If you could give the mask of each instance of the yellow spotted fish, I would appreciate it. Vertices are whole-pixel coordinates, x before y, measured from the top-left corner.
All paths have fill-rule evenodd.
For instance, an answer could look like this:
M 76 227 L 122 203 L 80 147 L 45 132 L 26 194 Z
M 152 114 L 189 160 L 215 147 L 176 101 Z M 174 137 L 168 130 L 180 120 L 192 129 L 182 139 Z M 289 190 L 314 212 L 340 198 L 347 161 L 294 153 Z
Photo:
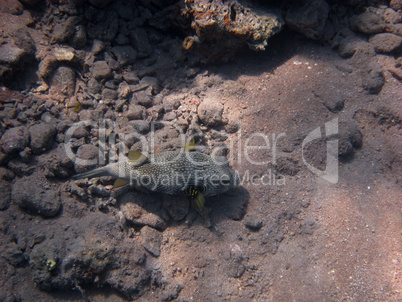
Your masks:
M 114 163 L 83 173 L 74 176 L 73 179 L 89 178 L 105 176 L 111 176 L 116 178 L 115 187 L 127 184 L 137 187 L 145 188 L 154 192 L 159 192 L 172 195 L 183 194 L 190 197 L 195 208 L 201 210 L 204 206 L 205 200 L 204 196 L 214 196 L 225 192 L 240 184 L 241 180 L 240 174 L 229 166 L 228 160 L 224 156 L 214 157 L 195 151 L 189 151 L 195 148 L 193 142 L 187 144 L 183 150 L 177 151 L 168 151 L 152 155 L 149 158 L 137 151 L 130 151 L 127 161 Z

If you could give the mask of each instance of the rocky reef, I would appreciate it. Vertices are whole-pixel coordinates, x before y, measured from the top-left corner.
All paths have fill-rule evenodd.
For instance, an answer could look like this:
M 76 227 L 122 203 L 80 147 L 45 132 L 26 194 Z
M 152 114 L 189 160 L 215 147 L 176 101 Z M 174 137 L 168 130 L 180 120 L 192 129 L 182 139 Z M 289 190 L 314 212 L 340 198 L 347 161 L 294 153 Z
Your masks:
M 264 50 L 268 43 L 268 39 L 280 31 L 284 23 L 280 15 L 280 11 L 275 12 L 261 8 L 253 8 L 253 4 L 245 2 L 243 5 L 238 1 L 227 1 L 215 0 L 211 1 L 196 0 L 192 1 L 185 1 L 185 6 L 182 10 L 182 14 L 189 19 L 194 35 L 186 37 L 183 43 L 184 49 L 188 50 L 194 47 L 198 47 L 198 52 L 204 56 L 207 61 L 227 60 L 234 56 L 239 49 L 246 44 L 253 50 Z

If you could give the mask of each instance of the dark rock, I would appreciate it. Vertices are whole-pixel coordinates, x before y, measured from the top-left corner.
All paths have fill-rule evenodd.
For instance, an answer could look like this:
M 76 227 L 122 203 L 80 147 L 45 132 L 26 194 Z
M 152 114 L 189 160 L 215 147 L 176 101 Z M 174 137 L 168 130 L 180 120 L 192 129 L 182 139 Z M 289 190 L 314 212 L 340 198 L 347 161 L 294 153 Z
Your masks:
M 165 96 L 162 101 L 163 107 L 166 113 L 167 112 L 177 109 L 180 105 L 181 104 L 180 100 L 184 98 L 183 97 L 179 97 L 172 95 L 167 95 L 169 96 Z
M 70 157 L 68 156 L 66 151 L 68 147 L 63 143 L 58 145 L 57 149 L 52 151 L 48 160 L 43 164 L 46 169 L 48 169 L 52 176 L 63 178 L 69 177 L 73 172 L 74 163 Z
M 81 173 L 92 169 L 95 168 L 98 163 L 99 148 L 94 145 L 90 144 L 84 144 L 78 148 L 76 155 L 77 159 L 80 159 L 80 163 L 76 160 L 74 168 L 77 173 Z
M 225 129 L 227 133 L 231 133 L 229 134 L 235 133 L 239 130 L 240 126 L 240 119 L 237 117 L 230 116 L 228 119 L 228 122 L 226 126 L 225 124 Z
M 149 76 L 145 76 L 140 80 L 139 84 L 140 86 L 144 86 L 148 85 L 151 90 L 152 94 L 154 94 L 154 95 L 160 92 L 160 87 L 159 80 L 155 77 Z
M 209 98 L 205 98 L 202 102 L 198 107 L 198 116 L 203 124 L 207 125 L 208 126 L 215 126 L 223 124 L 222 116 L 223 110 L 223 106 L 220 102 L 215 99 Z
M 88 91 L 93 94 L 96 94 L 100 92 L 102 87 L 100 83 L 94 78 L 90 78 L 87 83 Z
M 97 7 L 102 8 L 106 6 L 107 5 L 113 1 L 111 0 L 89 0 L 89 3 L 94 6 Z
M 51 92 L 54 93 L 64 94 L 68 96 L 72 96 L 75 92 L 75 84 L 76 78 L 74 70 L 72 68 L 64 66 L 59 66 L 51 77 L 50 82 L 51 88 Z
M 237 260 L 230 260 L 228 265 L 227 266 L 227 274 L 229 277 L 236 278 L 240 278 L 244 273 L 246 269 L 245 265 L 240 260 L 236 259 Z
M 132 105 L 128 108 L 130 109 L 126 112 L 125 111 L 125 116 L 130 120 L 140 120 L 145 119 L 146 115 L 146 109 L 144 106 L 138 105 Z
M 90 70 L 94 78 L 98 80 L 101 79 L 108 79 L 112 78 L 112 71 L 106 62 L 107 61 L 96 61 L 90 68 Z
M 123 79 L 129 84 L 135 84 L 139 83 L 139 79 L 135 72 L 130 71 L 128 72 L 123 73 Z
M 147 89 L 147 90 L 134 93 L 131 100 L 131 103 L 133 103 L 141 105 L 147 107 L 147 108 L 152 106 L 153 104 L 153 99 L 151 89 Z
M 244 225 L 249 228 L 253 230 L 258 230 L 263 226 L 263 222 L 260 216 L 256 214 L 246 214 L 243 220 Z
M 76 30 L 74 35 L 71 41 L 71 45 L 76 49 L 82 49 L 86 46 L 87 40 L 86 30 L 85 30 L 84 26 L 78 25 L 80 26 L 76 26 Z
M 28 162 L 30 161 L 32 153 L 30 148 L 28 147 L 26 148 L 22 151 L 19 154 L 22 161 L 27 163 Z
M 354 122 L 350 121 L 351 122 L 340 122 L 339 127 L 339 133 L 341 137 L 345 137 L 351 144 L 354 148 L 361 148 L 362 144 L 362 135 L 360 131 Z
M 36 50 L 35 42 L 32 38 L 27 28 L 25 27 L 24 27 L 12 33 L 12 37 L 14 42 L 16 46 L 24 50 L 26 54 L 27 55 L 32 58 L 34 57 Z
M 163 120 L 166 121 L 172 121 L 176 119 L 177 118 L 177 114 L 174 112 L 168 112 L 164 115 Z
M 70 17 L 66 20 L 58 23 L 57 22 L 53 30 L 53 40 L 58 43 L 64 43 L 71 39 L 75 32 L 75 27 L 79 20 L 77 17 Z
M 326 1 L 322 0 L 310 0 L 305 2 L 297 3 L 297 5 L 292 5 L 288 11 L 286 15 L 286 22 L 289 27 L 294 30 L 301 33 L 307 37 L 311 39 L 319 39 L 324 34 L 325 26 L 328 16 L 329 10 L 329 6 Z
M 141 134 L 145 134 L 149 132 L 150 130 L 150 124 L 148 121 L 138 120 L 134 120 L 136 121 L 131 121 L 129 124 L 134 127 L 135 130 Z
M 0 146 L 3 151 L 7 154 L 21 151 L 25 149 L 29 143 L 29 133 L 25 126 L 19 126 L 21 127 L 17 127 L 9 129 L 4 133 L 0 140 Z
M 351 28 L 355 31 L 360 32 L 366 34 L 374 34 L 379 33 L 384 31 L 386 27 L 386 25 L 382 17 L 379 15 L 373 12 L 365 12 L 361 14 L 360 15 L 351 17 Z
M 102 95 L 103 99 L 108 100 L 114 100 L 118 98 L 118 92 L 115 90 L 107 88 L 105 88 L 104 90 L 103 88 Z
M 134 42 L 135 45 L 139 52 L 139 57 L 144 57 L 149 56 L 152 52 L 152 47 L 149 42 L 147 33 L 145 29 L 141 28 L 136 28 L 130 32 L 131 37 Z
M 176 196 L 164 195 L 163 202 L 164 207 L 168 213 L 175 221 L 179 221 L 185 218 L 189 211 L 190 204 L 189 199 L 185 196 Z
M 386 8 L 381 12 L 381 16 L 382 16 L 386 23 L 390 24 L 394 24 L 401 23 L 402 21 L 402 15 L 401 13 L 396 11 L 391 8 Z
M 377 61 L 374 46 L 369 43 L 360 43 L 358 48 L 351 59 L 351 63 L 357 70 L 359 74 L 362 79 L 362 85 L 364 89 L 373 94 L 376 94 L 380 92 L 385 81 L 381 65 Z
M 44 152 L 50 148 L 53 145 L 56 134 L 56 130 L 55 125 L 48 123 L 42 123 L 31 126 L 29 129 L 29 133 L 31 138 L 30 147 L 35 154 L 39 154 Z
M 35 175 L 24 177 L 14 182 L 12 189 L 12 200 L 23 209 L 34 213 L 44 217 L 53 217 L 61 210 L 61 202 L 59 192 L 50 188 L 47 180 Z
M 115 42 L 120 45 L 125 45 L 129 44 L 130 41 L 128 37 L 125 35 L 121 33 L 118 33 L 115 39 Z
M 17 0 L 10 0 L 6 1 L 0 1 L 0 12 L 3 13 L 9 14 L 18 15 L 22 14 L 24 8 L 22 4 Z
M 87 138 L 89 135 L 90 134 L 88 129 L 85 127 L 77 127 L 74 130 L 73 134 L 72 132 L 72 138 L 80 139 L 83 138 Z
M 130 46 L 116 46 L 111 49 L 112 53 L 116 56 L 118 63 L 122 66 L 128 65 L 133 63 L 137 57 L 137 52 Z
M 183 287 L 182 285 L 173 285 L 169 284 L 163 291 L 161 298 L 162 301 L 171 301 L 177 299 Z
M 120 65 L 115 59 L 111 53 L 107 52 L 105 52 L 104 57 L 105 60 L 108 65 L 112 70 L 116 70 L 120 69 L 121 66 Z
M 58 122 L 56 126 L 56 129 L 58 133 L 65 133 L 69 128 L 70 126 L 71 128 L 72 122 L 73 121 L 67 120 L 62 120 L 58 121 Z
M 18 47 L 5 44 L 7 45 L 4 45 L 0 46 L 0 64 L 13 65 L 18 65 L 22 60 L 25 55 L 26 54 L 24 50 Z
M 120 18 L 130 21 L 134 19 L 135 15 L 133 12 L 133 10 L 132 6 L 126 4 L 120 3 L 115 3 L 115 5 L 114 7 L 118 14 Z
M 3 167 L 0 167 L 0 179 L 1 179 L 8 181 L 12 181 L 10 180 L 14 179 L 15 175 L 13 172 Z
M 11 186 L 9 182 L 5 181 L 0 179 L 0 210 L 6 210 L 9 206 L 11 202 Z
M 104 42 L 96 39 L 93 42 L 92 48 L 91 50 L 94 55 L 97 55 L 103 51 L 104 51 L 105 47 L 105 46 Z
M 381 90 L 385 82 L 385 80 L 382 69 L 381 65 L 380 65 L 376 62 L 372 62 L 367 64 L 362 74 L 362 85 L 364 89 L 373 94 L 378 94 Z
M 290 158 L 278 158 L 276 161 L 275 166 L 276 172 L 277 170 L 280 174 L 285 175 L 293 176 L 297 174 L 299 172 L 300 168 L 300 167 L 297 161 Z
M 392 9 L 396 11 L 401 10 L 402 10 L 402 0 L 391 0 L 389 5 Z
M 402 37 L 396 35 L 391 33 L 382 33 L 372 36 L 369 40 L 369 42 L 374 45 L 374 47 L 377 53 L 386 53 L 384 54 L 392 53 L 396 53 L 402 49 Z
M 348 139 L 347 137 L 344 137 L 342 135 L 338 142 L 338 155 L 342 158 L 346 158 L 354 153 L 352 144 L 351 143 Z
M 156 257 L 159 257 L 161 252 L 162 234 L 158 231 L 150 227 L 146 226 L 144 226 L 141 230 L 141 242 L 145 249 L 152 255 Z

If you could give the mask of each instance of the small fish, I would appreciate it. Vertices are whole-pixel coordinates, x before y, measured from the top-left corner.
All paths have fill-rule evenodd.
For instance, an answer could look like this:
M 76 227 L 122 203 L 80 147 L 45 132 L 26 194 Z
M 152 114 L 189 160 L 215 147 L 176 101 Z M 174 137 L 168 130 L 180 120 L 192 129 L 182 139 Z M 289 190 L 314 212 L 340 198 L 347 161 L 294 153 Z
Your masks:
M 89 178 L 105 176 L 111 176 L 116 178 L 115 187 L 118 187 L 128 183 L 136 187 L 142 187 L 154 192 L 159 192 L 172 195 L 181 194 L 187 195 L 191 198 L 193 206 L 197 209 L 202 209 L 205 202 L 205 196 L 214 196 L 225 192 L 240 184 L 241 180 L 240 174 L 236 171 L 229 167 L 228 160 L 224 157 L 214 157 L 195 151 L 188 151 L 194 148 L 187 145 L 184 150 L 178 151 L 168 151 L 153 155 L 150 159 L 137 151 L 130 151 L 127 161 L 113 163 L 103 167 L 79 174 L 74 176 L 73 179 Z

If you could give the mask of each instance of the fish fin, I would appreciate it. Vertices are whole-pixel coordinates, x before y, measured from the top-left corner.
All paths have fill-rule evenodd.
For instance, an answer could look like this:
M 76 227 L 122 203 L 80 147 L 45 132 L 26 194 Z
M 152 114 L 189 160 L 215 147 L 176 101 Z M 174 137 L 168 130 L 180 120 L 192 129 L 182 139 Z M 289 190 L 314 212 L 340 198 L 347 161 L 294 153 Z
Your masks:
M 105 167 L 101 167 L 99 168 L 98 168 L 72 176 L 72 179 L 77 180 L 77 179 L 90 178 L 106 176 L 108 175 L 108 172 Z
M 195 149 L 195 141 L 193 137 L 192 140 L 186 143 L 184 146 L 183 150 L 186 151 L 194 151 Z
M 200 211 L 203 210 L 205 203 L 205 198 L 202 193 L 198 192 L 198 194 L 192 200 L 192 205 L 195 209 Z
M 128 153 L 128 160 L 133 163 L 134 163 L 138 166 L 139 166 L 147 162 L 148 162 L 148 158 L 140 152 L 138 151 L 130 150 Z
M 122 179 L 116 179 L 113 186 L 115 188 L 119 188 L 124 186 L 130 183 Z

